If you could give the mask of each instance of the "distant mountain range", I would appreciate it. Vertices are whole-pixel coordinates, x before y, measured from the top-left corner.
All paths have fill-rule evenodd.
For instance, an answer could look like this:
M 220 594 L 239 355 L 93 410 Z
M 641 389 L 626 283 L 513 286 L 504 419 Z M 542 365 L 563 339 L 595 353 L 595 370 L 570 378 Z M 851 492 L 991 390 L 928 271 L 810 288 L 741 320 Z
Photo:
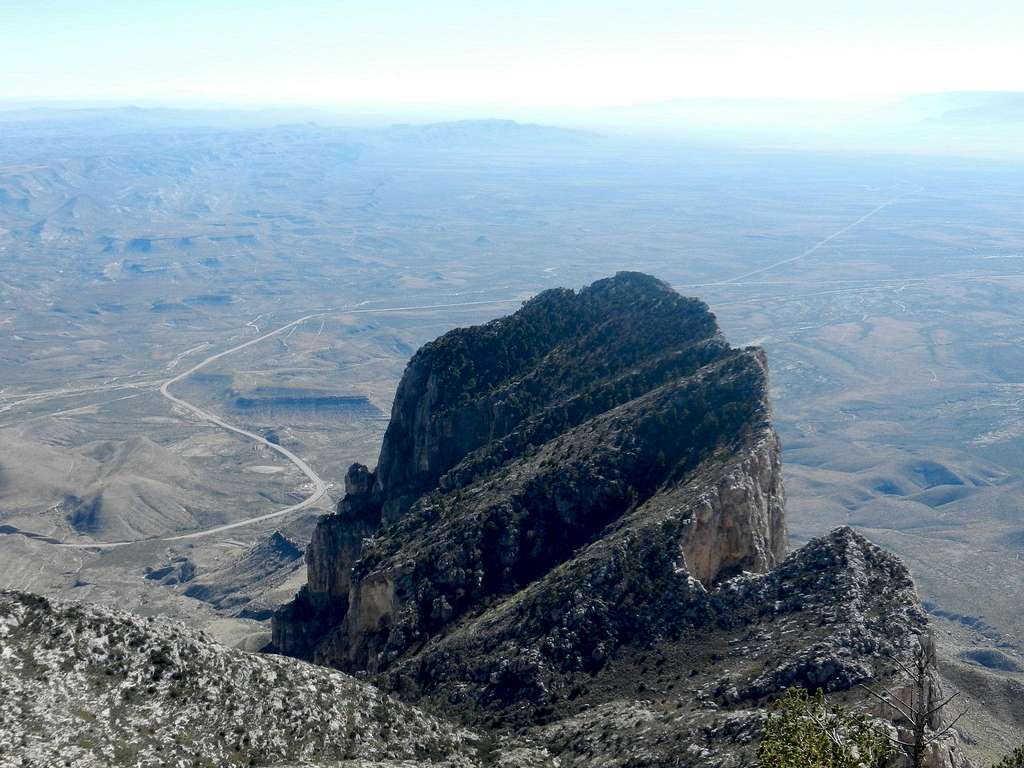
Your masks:
M 366 115 L 314 107 L 241 109 L 236 108 L 90 107 L 0 104 L 0 122 L 8 133 L 38 134 L 72 122 L 99 134 L 138 130 L 247 129 L 265 131 L 338 131 L 340 138 L 356 143 L 405 147 L 567 145 L 593 140 L 602 135 L 732 145 L 804 149 L 825 149 L 1024 157 L 1024 144 L 1017 135 L 1024 118 L 1024 92 L 991 91 L 918 94 L 896 99 L 867 101 L 711 98 L 690 98 L 583 110 L 524 110 L 516 119 L 456 119 L 466 111 L 448 110 L 454 119 L 440 119 L 438 114 L 385 113 Z

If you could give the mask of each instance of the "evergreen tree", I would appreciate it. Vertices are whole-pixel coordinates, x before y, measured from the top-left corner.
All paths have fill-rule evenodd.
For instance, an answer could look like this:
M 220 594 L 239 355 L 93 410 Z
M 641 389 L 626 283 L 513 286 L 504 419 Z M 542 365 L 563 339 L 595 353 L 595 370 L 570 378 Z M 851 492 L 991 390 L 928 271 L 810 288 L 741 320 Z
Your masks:
M 1021 745 L 992 766 L 992 768 L 1024 768 L 1024 745 Z
M 814 696 L 800 688 L 790 688 L 768 718 L 757 754 L 761 768 L 880 768 L 895 750 L 885 727 L 876 723 L 868 715 L 849 712 L 839 704 L 827 704 L 820 688 Z

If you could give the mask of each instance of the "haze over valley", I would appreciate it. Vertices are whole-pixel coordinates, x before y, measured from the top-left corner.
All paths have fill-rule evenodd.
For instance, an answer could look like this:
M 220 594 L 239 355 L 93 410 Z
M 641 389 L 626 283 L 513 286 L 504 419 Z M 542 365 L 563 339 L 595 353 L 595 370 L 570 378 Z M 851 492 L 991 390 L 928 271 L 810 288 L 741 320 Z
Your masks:
M 184 111 L 40 109 L 0 113 L 0 585 L 178 618 L 228 643 L 256 650 L 269 640 L 269 616 L 306 581 L 303 555 L 317 517 L 333 509 L 352 461 L 374 466 L 400 376 L 413 352 L 445 331 L 507 314 L 547 287 L 579 287 L 621 270 L 647 272 L 708 303 L 733 345 L 761 345 L 768 355 L 774 423 L 782 441 L 791 546 L 849 524 L 905 559 L 932 616 L 940 623 L 951 677 L 998 696 L 1023 683 L 1024 497 L 1024 166 L 987 157 L 857 152 L 632 139 L 613 131 L 490 120 L 371 127 Z M 1009 710 L 974 718 L 976 738 L 1024 723 L 1024 713 Z

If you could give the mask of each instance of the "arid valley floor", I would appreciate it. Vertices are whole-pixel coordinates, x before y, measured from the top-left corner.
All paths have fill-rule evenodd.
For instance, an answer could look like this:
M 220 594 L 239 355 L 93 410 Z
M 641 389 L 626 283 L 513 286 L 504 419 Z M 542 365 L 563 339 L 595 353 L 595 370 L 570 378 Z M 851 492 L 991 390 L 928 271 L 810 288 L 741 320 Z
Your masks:
M 167 120 L 131 111 L 69 117 L 5 118 L 0 169 L 0 585 L 175 616 L 232 644 L 255 648 L 266 642 L 268 614 L 304 582 L 301 554 L 317 516 L 330 510 L 349 462 L 374 463 L 399 376 L 413 351 L 448 329 L 505 315 L 540 289 L 582 285 L 625 268 L 647 271 L 708 302 L 732 343 L 763 345 L 770 363 L 775 421 L 784 446 L 790 530 L 794 545 L 846 523 L 905 558 L 941 632 L 945 675 L 981 702 L 967 730 L 968 741 L 986 739 L 997 719 L 1024 728 L 1024 712 L 1009 706 L 1024 683 L 1024 316 L 1024 173 L 989 161 L 638 146 L 596 135 L 498 122 L 363 130 L 304 125 L 253 127 Z M 325 490 L 275 445 L 303 461 Z M 309 506 L 233 528 L 304 502 Z

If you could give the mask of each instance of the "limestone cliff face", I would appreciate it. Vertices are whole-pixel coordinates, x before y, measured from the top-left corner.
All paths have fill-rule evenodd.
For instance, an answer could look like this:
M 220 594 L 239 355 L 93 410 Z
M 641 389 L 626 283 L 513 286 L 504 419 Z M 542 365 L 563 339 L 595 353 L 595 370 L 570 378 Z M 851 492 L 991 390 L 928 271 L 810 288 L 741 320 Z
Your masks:
M 693 511 L 691 527 L 682 548 L 687 570 L 703 583 L 711 584 L 724 572 L 748 571 L 765 572 L 784 557 L 786 536 L 784 512 L 780 446 L 775 434 L 767 434 L 751 447 L 742 461 L 720 481 L 701 494 Z
M 277 612 L 272 625 L 272 644 L 296 656 L 308 656 L 334 624 L 336 616 L 344 616 L 347 611 L 353 566 L 360 556 L 363 539 L 374 534 L 380 528 L 380 509 L 367 501 L 373 478 L 367 467 L 356 464 L 349 469 L 345 481 L 346 495 L 339 504 L 336 514 L 324 516 L 316 527 L 307 550 L 307 584 L 292 603 Z
M 786 540 L 779 446 L 769 418 L 766 362 L 760 350 L 730 348 L 703 301 L 681 297 L 660 281 L 634 273 L 622 273 L 577 292 L 547 290 L 510 316 L 479 327 L 456 330 L 425 346 L 413 357 L 399 386 L 377 468 L 352 467 L 338 512 L 321 520 L 307 553 L 309 585 L 274 618 L 274 643 L 279 650 L 353 671 L 415 670 L 416 685 L 427 689 L 442 664 L 433 653 L 437 639 L 471 630 L 533 651 L 540 665 L 565 670 L 598 669 L 622 645 L 671 636 L 709 620 L 703 603 L 690 598 L 741 571 L 765 572 L 783 558 Z M 500 694 L 512 702 L 537 693 L 510 685 Z M 483 658 L 475 674 L 503 677 Z
M 372 482 L 372 476 L 366 467 L 355 463 L 348 471 L 345 482 L 346 494 L 339 505 L 335 515 L 325 517 L 315 529 L 309 548 L 312 558 L 308 563 L 308 583 L 310 594 L 320 596 L 326 603 L 347 600 L 351 582 L 352 567 L 360 555 L 362 540 L 376 532 L 380 525 L 380 513 L 378 508 L 365 501 Z

